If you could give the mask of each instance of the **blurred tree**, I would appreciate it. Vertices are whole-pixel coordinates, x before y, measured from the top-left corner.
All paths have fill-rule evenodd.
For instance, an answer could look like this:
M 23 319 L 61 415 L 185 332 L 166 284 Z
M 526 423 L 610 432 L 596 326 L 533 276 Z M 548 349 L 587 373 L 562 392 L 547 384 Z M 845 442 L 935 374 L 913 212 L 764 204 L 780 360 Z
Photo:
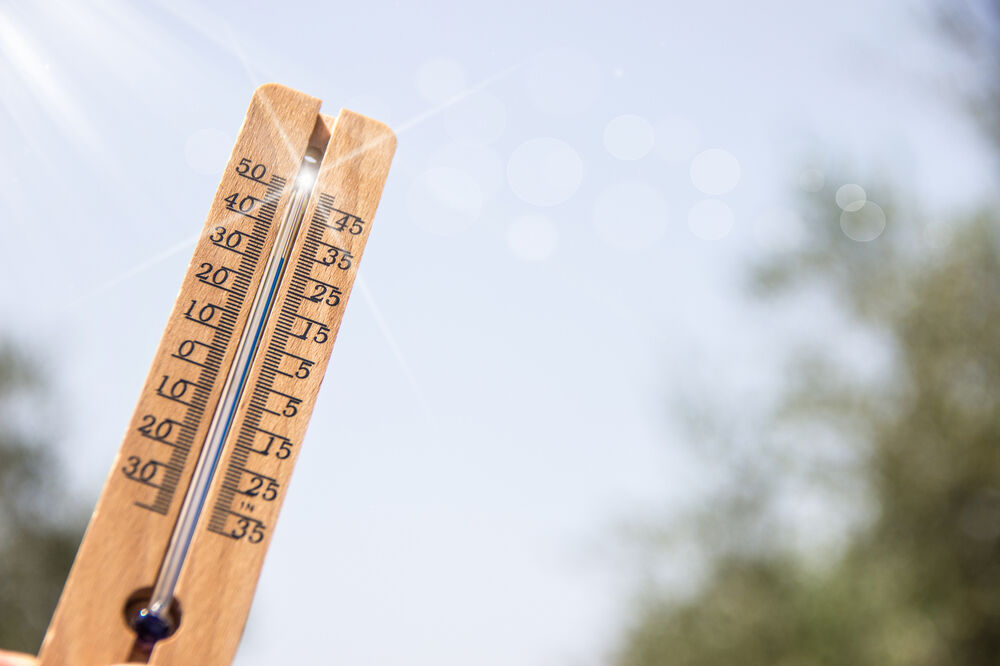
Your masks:
M 875 242 L 862 243 L 848 238 L 872 222 L 863 212 L 845 213 L 835 204 L 835 191 L 825 190 L 805 202 L 807 237 L 801 249 L 756 268 L 751 282 L 759 298 L 784 297 L 815 286 L 831 297 L 855 327 L 869 332 L 883 353 L 858 354 L 882 371 L 858 372 L 826 346 L 796 354 L 788 385 L 765 424 L 750 435 L 714 433 L 720 444 L 708 447 L 721 489 L 706 507 L 660 530 L 666 534 L 687 525 L 707 564 L 701 584 L 686 594 L 654 592 L 644 600 L 616 658 L 619 666 L 720 665 L 992 665 L 1000 662 L 1000 288 L 1000 213 L 993 208 L 929 228 L 901 209 L 886 205 L 889 227 Z M 852 517 L 837 548 L 811 554 L 796 543 L 787 513 L 802 491 L 825 494 L 828 518 Z M 999 1 L 946 7 L 943 26 L 973 53 L 987 53 L 984 71 L 997 72 Z M 1000 140 L 995 102 L 1000 85 L 990 76 L 971 101 L 987 137 Z M 699 437 L 714 435 L 701 419 Z
M 971 89 L 957 90 L 958 94 L 967 100 L 971 111 L 993 141 L 1000 144 L 1000 0 L 959 0 L 942 4 L 937 18 L 942 30 L 955 46 L 964 51 L 981 71 L 983 81 L 975 81 Z
M 764 436 L 758 446 L 745 446 L 732 459 L 716 454 L 730 488 L 692 522 L 713 561 L 705 583 L 692 598 L 650 601 L 625 643 L 619 660 L 623 666 L 745 664 L 996 664 L 1000 651 L 1000 347 L 1000 246 L 997 215 L 988 213 L 956 225 L 948 249 L 931 254 L 891 247 L 904 245 L 899 233 L 863 246 L 842 234 L 835 205 L 809 250 L 771 265 L 757 276 L 757 285 L 770 294 L 815 275 L 831 285 L 862 323 L 876 327 L 894 352 L 893 370 L 879 381 L 849 383 L 834 366 L 814 357 L 801 358 L 792 369 L 797 374 L 767 433 L 804 432 L 801 426 L 818 420 L 854 437 L 874 515 L 854 529 L 842 554 L 832 562 L 803 556 L 782 536 L 783 474 L 795 473 L 773 460 L 782 448 Z M 816 483 L 837 483 L 836 472 L 821 455 L 804 474 Z
M 0 344 L 0 648 L 32 652 L 37 651 L 72 561 L 82 533 L 82 524 L 67 517 L 67 501 L 60 479 L 58 462 L 50 451 L 47 429 L 43 415 L 44 387 L 37 367 L 8 344 Z

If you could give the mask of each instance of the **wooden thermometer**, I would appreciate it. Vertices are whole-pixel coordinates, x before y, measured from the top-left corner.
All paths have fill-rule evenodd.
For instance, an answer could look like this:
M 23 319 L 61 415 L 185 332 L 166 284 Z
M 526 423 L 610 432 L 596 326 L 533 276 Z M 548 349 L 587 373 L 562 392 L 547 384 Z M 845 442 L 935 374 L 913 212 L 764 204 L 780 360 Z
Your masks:
M 321 100 L 271 83 L 255 92 L 126 434 L 73 565 L 39 654 L 42 666 L 104 666 L 125 661 L 177 666 L 230 664 L 236 652 L 265 555 L 333 345 L 395 149 L 395 136 L 386 125 L 343 109 L 335 119 L 319 113 Z

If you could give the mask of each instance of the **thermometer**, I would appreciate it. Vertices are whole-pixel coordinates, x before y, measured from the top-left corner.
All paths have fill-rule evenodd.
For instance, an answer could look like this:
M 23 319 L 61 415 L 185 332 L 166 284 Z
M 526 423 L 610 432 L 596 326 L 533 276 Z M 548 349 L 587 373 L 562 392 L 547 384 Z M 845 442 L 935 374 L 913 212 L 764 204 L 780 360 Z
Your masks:
M 277 84 L 267 84 L 255 92 L 126 433 L 80 547 L 38 655 L 43 666 L 100 666 L 127 661 L 164 665 L 216 666 L 232 662 L 244 627 L 263 561 L 354 281 L 395 148 L 395 135 L 385 124 L 343 109 L 335 118 L 320 113 L 320 100 Z

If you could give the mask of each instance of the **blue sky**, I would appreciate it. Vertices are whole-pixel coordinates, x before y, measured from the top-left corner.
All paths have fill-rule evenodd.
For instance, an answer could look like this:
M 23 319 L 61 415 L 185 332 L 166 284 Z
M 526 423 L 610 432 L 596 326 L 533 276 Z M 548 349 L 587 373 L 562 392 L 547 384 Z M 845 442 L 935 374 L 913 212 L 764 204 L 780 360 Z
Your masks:
M 693 501 L 707 481 L 668 408 L 674 395 L 700 393 L 738 410 L 770 390 L 785 341 L 816 328 L 826 314 L 800 308 L 777 317 L 748 302 L 739 284 L 749 261 L 796 245 L 795 198 L 820 181 L 867 186 L 876 205 L 878 186 L 888 179 L 934 219 L 990 195 L 995 167 L 950 91 L 973 75 L 969 66 L 932 37 L 929 10 L 923 2 L 713 2 L 696 3 L 359 3 L 354 4 L 49 2 L 0 4 L 0 215 L 5 233 L 0 306 L 5 329 L 44 355 L 55 381 L 70 485 L 85 505 L 95 501 L 119 442 L 251 93 L 260 82 L 277 81 L 323 99 L 327 114 L 342 106 L 385 120 L 398 131 L 399 146 L 355 290 L 261 580 L 238 664 L 305 663 L 444 665 L 602 665 L 620 629 L 634 581 L 628 562 L 609 554 L 619 523 Z

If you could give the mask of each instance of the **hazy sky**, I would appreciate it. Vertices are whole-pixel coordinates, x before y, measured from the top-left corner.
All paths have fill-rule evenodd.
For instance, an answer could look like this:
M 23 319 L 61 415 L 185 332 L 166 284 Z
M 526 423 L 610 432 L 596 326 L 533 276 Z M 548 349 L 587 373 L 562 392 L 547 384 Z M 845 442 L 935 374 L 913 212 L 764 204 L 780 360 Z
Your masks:
M 323 99 L 327 114 L 345 106 L 387 122 L 398 131 L 399 146 L 364 261 L 263 574 L 238 664 L 324 663 L 428 666 L 602 664 L 614 643 L 634 581 L 613 547 L 618 523 L 688 502 L 704 479 L 668 410 L 673 395 L 706 391 L 735 408 L 770 386 L 783 339 L 825 317 L 820 311 L 773 317 L 747 302 L 739 284 L 748 261 L 797 243 L 796 196 L 826 180 L 868 188 L 867 219 L 878 233 L 878 188 L 892 182 L 929 211 L 944 213 L 990 192 L 992 167 L 950 90 L 971 74 L 934 36 L 925 2 L 723 2 L 692 3 L 241 3 L 11 2 L 0 3 L 0 264 L 3 327 L 44 356 L 55 381 L 69 481 L 85 505 L 94 503 L 123 433 L 253 88 L 277 81 Z

